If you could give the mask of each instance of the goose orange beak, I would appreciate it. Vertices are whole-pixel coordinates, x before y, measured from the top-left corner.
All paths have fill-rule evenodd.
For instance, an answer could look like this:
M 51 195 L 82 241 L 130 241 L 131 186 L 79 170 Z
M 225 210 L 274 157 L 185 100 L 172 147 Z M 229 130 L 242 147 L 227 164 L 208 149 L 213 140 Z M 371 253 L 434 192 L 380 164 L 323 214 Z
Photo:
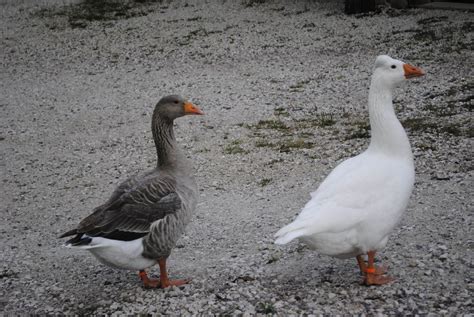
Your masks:
M 196 106 L 193 103 L 189 102 L 185 102 L 184 105 L 184 111 L 186 115 L 203 115 L 204 113 Z
M 406 79 L 414 78 L 415 77 L 419 77 L 425 75 L 425 72 L 420 68 L 413 66 L 409 64 L 403 64 L 404 74 Z

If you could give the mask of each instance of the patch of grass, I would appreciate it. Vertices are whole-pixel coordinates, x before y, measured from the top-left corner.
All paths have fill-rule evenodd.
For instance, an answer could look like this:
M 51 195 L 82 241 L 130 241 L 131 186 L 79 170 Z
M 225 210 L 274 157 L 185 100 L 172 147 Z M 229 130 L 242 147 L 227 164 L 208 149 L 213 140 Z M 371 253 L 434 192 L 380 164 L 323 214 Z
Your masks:
M 283 162 L 283 159 L 281 158 L 277 158 L 279 159 L 273 159 L 269 162 L 264 164 L 266 166 L 272 166 L 277 163 Z
M 430 42 L 435 41 L 437 38 L 435 31 L 431 30 L 420 30 L 414 34 L 413 38 L 415 41 Z
M 280 140 L 279 142 L 275 143 L 268 141 L 265 139 L 261 139 L 255 142 L 255 146 L 258 147 L 265 147 L 278 149 L 279 152 L 290 152 L 294 149 L 308 149 L 313 147 L 315 145 L 311 142 L 306 141 L 302 138 L 299 138 L 295 140 Z
M 470 138 L 474 138 L 474 125 L 473 127 L 472 125 L 468 127 L 466 132 L 466 136 Z
M 417 21 L 417 23 L 421 25 L 425 25 L 439 22 L 444 21 L 445 21 L 449 18 L 446 16 L 441 16 L 437 17 L 431 17 L 422 19 Z
M 289 114 L 285 108 L 281 107 L 278 107 L 274 109 L 274 115 L 277 116 L 283 116 L 288 117 L 289 115 Z
M 272 179 L 270 178 L 265 178 L 261 179 L 258 183 L 258 185 L 262 187 L 267 186 L 270 182 L 271 184 Z
M 357 121 L 359 122 L 354 122 L 354 126 L 353 127 L 349 129 L 349 134 L 346 138 L 346 140 L 355 139 L 370 138 L 370 123 L 365 121 Z
M 352 117 L 352 114 L 350 112 L 346 111 L 343 109 L 343 113 L 342 113 L 341 117 L 347 119 Z
M 457 137 L 465 135 L 469 137 L 472 133 L 471 128 L 468 128 L 465 132 L 462 127 L 461 123 L 450 123 L 442 125 L 442 124 L 427 121 L 425 118 L 408 118 L 402 121 L 403 126 L 411 131 L 430 132 L 435 132 L 448 134 L 453 136 L 457 136 Z
M 440 132 L 450 134 L 454 136 L 462 136 L 463 134 L 460 124 L 453 123 L 443 126 L 441 126 L 439 130 Z
M 308 142 L 303 139 L 300 138 L 300 139 L 284 141 L 280 141 L 278 144 L 279 151 L 282 152 L 291 152 L 293 148 L 294 149 L 304 149 L 302 148 L 308 149 L 313 147 L 313 143 L 312 142 Z
M 432 151 L 436 151 L 437 149 L 434 145 L 423 143 L 419 143 L 421 144 L 416 144 L 416 147 L 423 151 L 427 151 L 431 150 Z
M 427 104 L 424 108 L 435 114 L 436 116 L 441 117 L 451 116 L 459 113 L 456 109 L 457 107 L 457 101 L 446 101 L 445 103 L 441 105 L 437 104 Z
M 257 313 L 266 314 L 276 314 L 277 312 L 276 308 L 274 307 L 272 303 L 266 302 L 260 302 L 256 304 L 255 310 Z
M 327 113 L 323 113 L 319 115 L 318 114 L 317 122 L 318 120 L 318 125 L 321 127 L 326 127 L 334 125 L 336 122 L 334 119 L 333 114 Z
M 335 124 L 336 120 L 334 119 L 334 115 L 330 113 L 322 113 L 317 115 L 317 116 L 313 118 L 309 118 L 301 119 L 297 121 L 300 129 L 301 128 L 322 127 L 322 128 L 331 126 Z
M 270 129 L 282 131 L 287 131 L 290 129 L 289 128 L 285 123 L 280 120 L 260 120 L 254 127 L 257 129 Z
M 309 79 L 305 80 L 298 81 L 298 82 L 294 84 L 289 86 L 290 91 L 301 91 L 304 87 L 306 84 L 310 83 L 311 80 Z
M 67 17 L 69 24 L 73 27 L 79 27 L 83 28 L 87 26 L 88 22 L 95 21 L 107 21 L 130 18 L 136 16 L 142 16 L 148 14 L 150 10 L 144 10 L 143 7 L 148 4 L 155 3 L 160 3 L 164 0 L 82 0 L 81 2 L 64 6 L 57 10 L 43 9 L 37 12 L 37 15 L 44 17 L 48 17 L 63 16 Z
M 461 30 L 464 32 L 472 32 L 472 31 L 474 28 L 474 22 L 464 22 L 461 27 Z
M 262 4 L 267 2 L 267 0 L 242 0 L 242 5 L 244 5 L 246 7 L 251 7 L 255 5 Z
M 430 131 L 437 130 L 438 126 L 438 125 L 434 123 L 428 122 L 423 118 L 408 118 L 401 121 L 403 127 L 412 131 Z
M 247 154 L 248 152 L 239 145 L 243 142 L 239 140 L 234 140 L 224 148 L 224 153 L 227 154 Z
M 276 145 L 274 143 L 270 142 L 265 139 L 260 139 L 256 141 L 255 144 L 256 147 L 275 147 Z
M 312 138 L 314 137 L 314 133 L 310 132 L 307 132 L 303 131 L 299 133 L 298 132 L 298 136 L 302 138 Z
M 466 109 L 471 112 L 472 111 L 474 110 L 474 105 L 473 98 L 474 100 L 474 95 L 469 95 L 469 96 L 462 98 L 459 99 L 454 102 L 459 103 L 460 106 Z

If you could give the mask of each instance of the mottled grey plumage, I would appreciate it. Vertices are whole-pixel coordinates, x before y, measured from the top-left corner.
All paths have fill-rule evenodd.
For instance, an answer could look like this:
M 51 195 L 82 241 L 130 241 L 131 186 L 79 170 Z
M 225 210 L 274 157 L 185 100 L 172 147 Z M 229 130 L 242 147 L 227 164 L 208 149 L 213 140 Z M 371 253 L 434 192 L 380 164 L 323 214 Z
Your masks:
M 198 108 L 178 96 L 173 95 L 162 98 L 155 107 L 152 120 L 152 130 L 157 152 L 157 166 L 144 174 L 132 177 L 120 184 L 106 203 L 96 208 L 93 213 L 81 221 L 77 228 L 65 233 L 61 237 L 76 235 L 66 243 L 72 246 L 82 246 L 93 245 L 93 239 L 99 237 L 119 241 L 132 241 L 142 238 L 143 249 L 142 257 L 156 261 L 167 258 L 190 220 L 197 201 L 197 188 L 194 180 L 191 175 L 190 164 L 180 152 L 174 137 L 173 128 L 174 119 L 189 114 L 203 114 Z M 115 265 L 110 261 L 104 260 L 99 250 L 90 249 L 97 257 L 110 265 Z M 122 263 L 116 267 L 125 267 Z

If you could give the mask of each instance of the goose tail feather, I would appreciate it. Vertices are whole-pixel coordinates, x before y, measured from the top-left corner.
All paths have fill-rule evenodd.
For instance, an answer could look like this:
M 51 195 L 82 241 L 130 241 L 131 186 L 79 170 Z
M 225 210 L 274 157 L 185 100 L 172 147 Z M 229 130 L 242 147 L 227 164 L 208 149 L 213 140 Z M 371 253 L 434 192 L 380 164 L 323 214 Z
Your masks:
M 277 238 L 275 241 L 276 244 L 286 244 L 290 242 L 295 239 L 305 235 L 306 231 L 305 225 L 302 223 L 294 222 L 282 228 L 276 233 L 274 237 Z
M 93 239 L 83 234 L 77 234 L 75 237 L 65 242 L 64 246 L 70 248 L 90 249 L 98 246 L 91 245 L 91 243 Z

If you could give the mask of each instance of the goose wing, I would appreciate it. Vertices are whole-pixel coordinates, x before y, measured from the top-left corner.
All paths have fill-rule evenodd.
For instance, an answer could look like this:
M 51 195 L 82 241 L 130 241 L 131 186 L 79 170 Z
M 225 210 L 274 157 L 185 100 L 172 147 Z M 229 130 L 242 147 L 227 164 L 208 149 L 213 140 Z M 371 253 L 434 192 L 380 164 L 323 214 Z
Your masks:
M 125 182 L 119 186 L 106 203 L 96 208 L 93 213 L 81 221 L 77 228 L 68 232 L 61 236 L 62 237 L 76 234 L 80 235 L 84 234 L 94 237 L 102 237 L 112 239 L 129 241 L 142 237 L 149 232 L 151 224 L 156 221 L 164 218 L 166 215 L 174 213 L 181 209 L 181 199 L 175 191 L 175 182 L 170 178 L 148 178 L 136 181 L 132 179 Z

